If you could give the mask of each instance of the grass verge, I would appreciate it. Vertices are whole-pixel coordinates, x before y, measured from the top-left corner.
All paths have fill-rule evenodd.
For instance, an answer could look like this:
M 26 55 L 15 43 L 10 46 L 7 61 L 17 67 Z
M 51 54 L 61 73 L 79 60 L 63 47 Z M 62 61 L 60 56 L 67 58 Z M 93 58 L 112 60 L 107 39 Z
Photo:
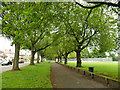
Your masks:
M 2 89 L 2 74 L 0 72 L 0 90 Z M 0 68 L 1 70 L 1 65 Z
M 101 74 L 99 75 L 104 75 L 110 77 L 114 79 L 118 79 L 118 63 L 110 62 L 82 62 L 82 66 L 84 66 L 79 68 L 83 70 L 89 71 L 89 67 L 94 67 L 94 73 Z M 74 62 L 68 62 L 67 65 L 74 67 L 76 67 L 76 64 L 78 63 Z M 64 63 L 63 61 L 62 64 Z
M 21 68 L 22 71 L 11 71 L 3 72 L 2 75 L 2 88 L 52 88 L 51 82 L 50 79 L 50 63 L 46 62 L 41 62 L 43 63 L 33 65 L 29 65 Z

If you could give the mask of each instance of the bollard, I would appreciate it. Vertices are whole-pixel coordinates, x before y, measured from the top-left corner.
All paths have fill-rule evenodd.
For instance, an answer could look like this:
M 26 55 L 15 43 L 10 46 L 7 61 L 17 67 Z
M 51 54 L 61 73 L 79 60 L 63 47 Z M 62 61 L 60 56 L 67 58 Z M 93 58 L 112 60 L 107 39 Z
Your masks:
M 94 72 L 94 67 L 89 67 L 89 71 L 91 72 Z
M 95 74 L 91 73 L 91 78 L 94 79 L 94 75 Z
M 85 70 L 83 74 L 85 75 Z

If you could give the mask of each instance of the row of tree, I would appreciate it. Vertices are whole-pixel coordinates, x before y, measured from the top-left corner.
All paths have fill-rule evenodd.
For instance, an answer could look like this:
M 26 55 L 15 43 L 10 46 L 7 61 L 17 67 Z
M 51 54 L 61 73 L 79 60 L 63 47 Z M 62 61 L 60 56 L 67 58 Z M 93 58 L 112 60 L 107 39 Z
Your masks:
M 77 62 L 77 67 L 81 67 L 81 52 L 87 48 L 88 47 L 96 47 L 100 50 L 94 51 L 93 50 L 93 54 L 95 55 L 96 52 L 96 56 L 92 56 L 90 57 L 105 57 L 105 51 L 116 51 L 118 48 L 118 37 L 117 39 L 118 33 L 118 28 L 116 24 L 118 19 L 110 15 L 114 12 L 105 6 L 88 10 L 81 8 L 80 8 L 75 5 L 75 7 L 71 5 L 69 7 L 68 5 L 68 10 L 66 10 L 66 12 L 64 8 L 64 13 L 63 12 L 59 14 L 61 18 L 57 18 L 62 21 L 62 24 L 60 24 L 60 29 L 63 36 L 59 39 L 58 43 L 60 43 L 56 46 L 50 47 L 50 51 L 53 51 L 56 55 L 57 53 L 58 61 L 62 62 L 62 55 L 65 59 L 65 65 L 67 62 L 67 58 L 68 54 L 74 51 L 76 52 Z M 97 53 L 101 53 L 102 54 L 97 54 Z M 52 50 L 55 48 L 56 50 Z M 61 10 L 62 12 L 62 9 Z M 49 52 L 48 53 L 49 55 Z
M 27 49 L 31 50 L 31 56 L 30 65 L 34 65 L 34 57 L 35 53 L 38 53 L 38 61 L 37 61 L 39 64 L 39 55 L 43 56 L 45 55 L 45 51 L 50 52 L 52 52 L 49 55 L 57 56 L 60 61 L 62 60 L 62 56 L 64 56 L 65 60 L 65 65 L 67 62 L 67 58 L 70 53 L 74 51 L 76 52 L 77 62 L 77 67 L 81 67 L 82 66 L 81 59 L 81 53 L 85 48 L 90 47 L 97 46 L 100 50 L 100 52 L 110 51 L 114 49 L 116 50 L 118 38 L 117 40 L 117 34 L 118 28 L 116 24 L 117 23 L 117 19 L 113 16 L 114 12 L 109 9 L 104 4 L 103 6 L 91 9 L 90 10 L 82 8 L 72 2 L 57 3 L 53 2 L 19 2 L 21 3 L 13 2 L 2 2 L 2 35 L 12 40 L 13 40 L 12 44 L 15 44 L 15 55 L 13 67 L 13 70 L 20 70 L 19 67 L 18 63 L 19 57 L 19 52 L 21 48 L 23 49 Z M 52 54 L 53 51 L 54 54 Z

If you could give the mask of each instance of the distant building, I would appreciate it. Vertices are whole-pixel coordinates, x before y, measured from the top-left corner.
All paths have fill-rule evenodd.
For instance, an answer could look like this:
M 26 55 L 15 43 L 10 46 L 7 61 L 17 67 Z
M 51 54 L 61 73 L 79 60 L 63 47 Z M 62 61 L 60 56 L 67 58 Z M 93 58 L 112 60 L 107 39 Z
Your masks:
M 4 53 L 1 55 L 0 56 L 0 57 L 5 59 L 5 58 L 9 57 Z
M 5 52 L 2 51 L 0 51 L 0 55 L 1 55 Z
M 5 55 L 3 51 L 0 51 L 0 58 L 4 58 L 4 59 L 8 56 L 6 55 Z
M 25 59 L 30 59 L 31 57 L 31 51 L 27 50 L 20 50 L 20 55 L 19 56 L 24 58 Z
M 15 53 L 10 50 L 12 49 L 7 50 L 6 48 L 4 52 L 8 57 L 6 59 L 10 60 L 14 59 L 14 55 Z
M 24 58 L 26 56 L 24 55 L 19 55 L 20 58 Z

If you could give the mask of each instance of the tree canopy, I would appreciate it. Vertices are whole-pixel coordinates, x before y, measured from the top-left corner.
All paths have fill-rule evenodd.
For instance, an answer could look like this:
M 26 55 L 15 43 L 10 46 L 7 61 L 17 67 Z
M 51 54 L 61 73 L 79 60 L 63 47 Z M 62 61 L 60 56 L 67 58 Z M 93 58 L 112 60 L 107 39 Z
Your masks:
M 31 59 L 30 64 L 34 66 L 34 56 L 36 52 L 37 52 L 43 56 L 48 57 L 49 57 L 50 53 L 54 53 L 54 55 L 50 58 L 58 57 L 61 61 L 63 56 L 65 59 L 65 64 L 67 63 L 67 59 L 69 54 L 74 51 L 76 52 L 77 62 L 77 67 L 81 67 L 82 66 L 81 57 L 84 56 L 88 57 L 87 56 L 82 54 L 83 51 L 88 52 L 86 48 L 91 47 L 89 48 L 95 47 L 99 48 L 99 53 L 102 53 L 118 49 L 117 44 L 118 46 L 118 33 L 117 35 L 118 29 L 117 22 L 118 20 L 112 15 L 117 15 L 113 12 L 117 9 L 111 10 L 112 8 L 109 9 L 106 5 L 103 4 L 112 5 L 118 7 L 120 6 L 118 4 L 104 3 L 98 3 L 97 5 L 88 7 L 89 6 L 84 6 L 79 3 L 75 1 L 75 5 L 74 2 L 18 2 L 20 3 L 14 2 L 3 2 L 2 15 L 1 14 L 2 20 L 2 33 L 4 36 L 9 38 L 13 40 L 13 44 L 17 45 L 16 46 L 16 56 L 14 60 L 18 65 L 19 53 L 20 47 L 24 49 L 28 49 L 31 50 Z M 85 8 L 90 8 L 88 9 Z

